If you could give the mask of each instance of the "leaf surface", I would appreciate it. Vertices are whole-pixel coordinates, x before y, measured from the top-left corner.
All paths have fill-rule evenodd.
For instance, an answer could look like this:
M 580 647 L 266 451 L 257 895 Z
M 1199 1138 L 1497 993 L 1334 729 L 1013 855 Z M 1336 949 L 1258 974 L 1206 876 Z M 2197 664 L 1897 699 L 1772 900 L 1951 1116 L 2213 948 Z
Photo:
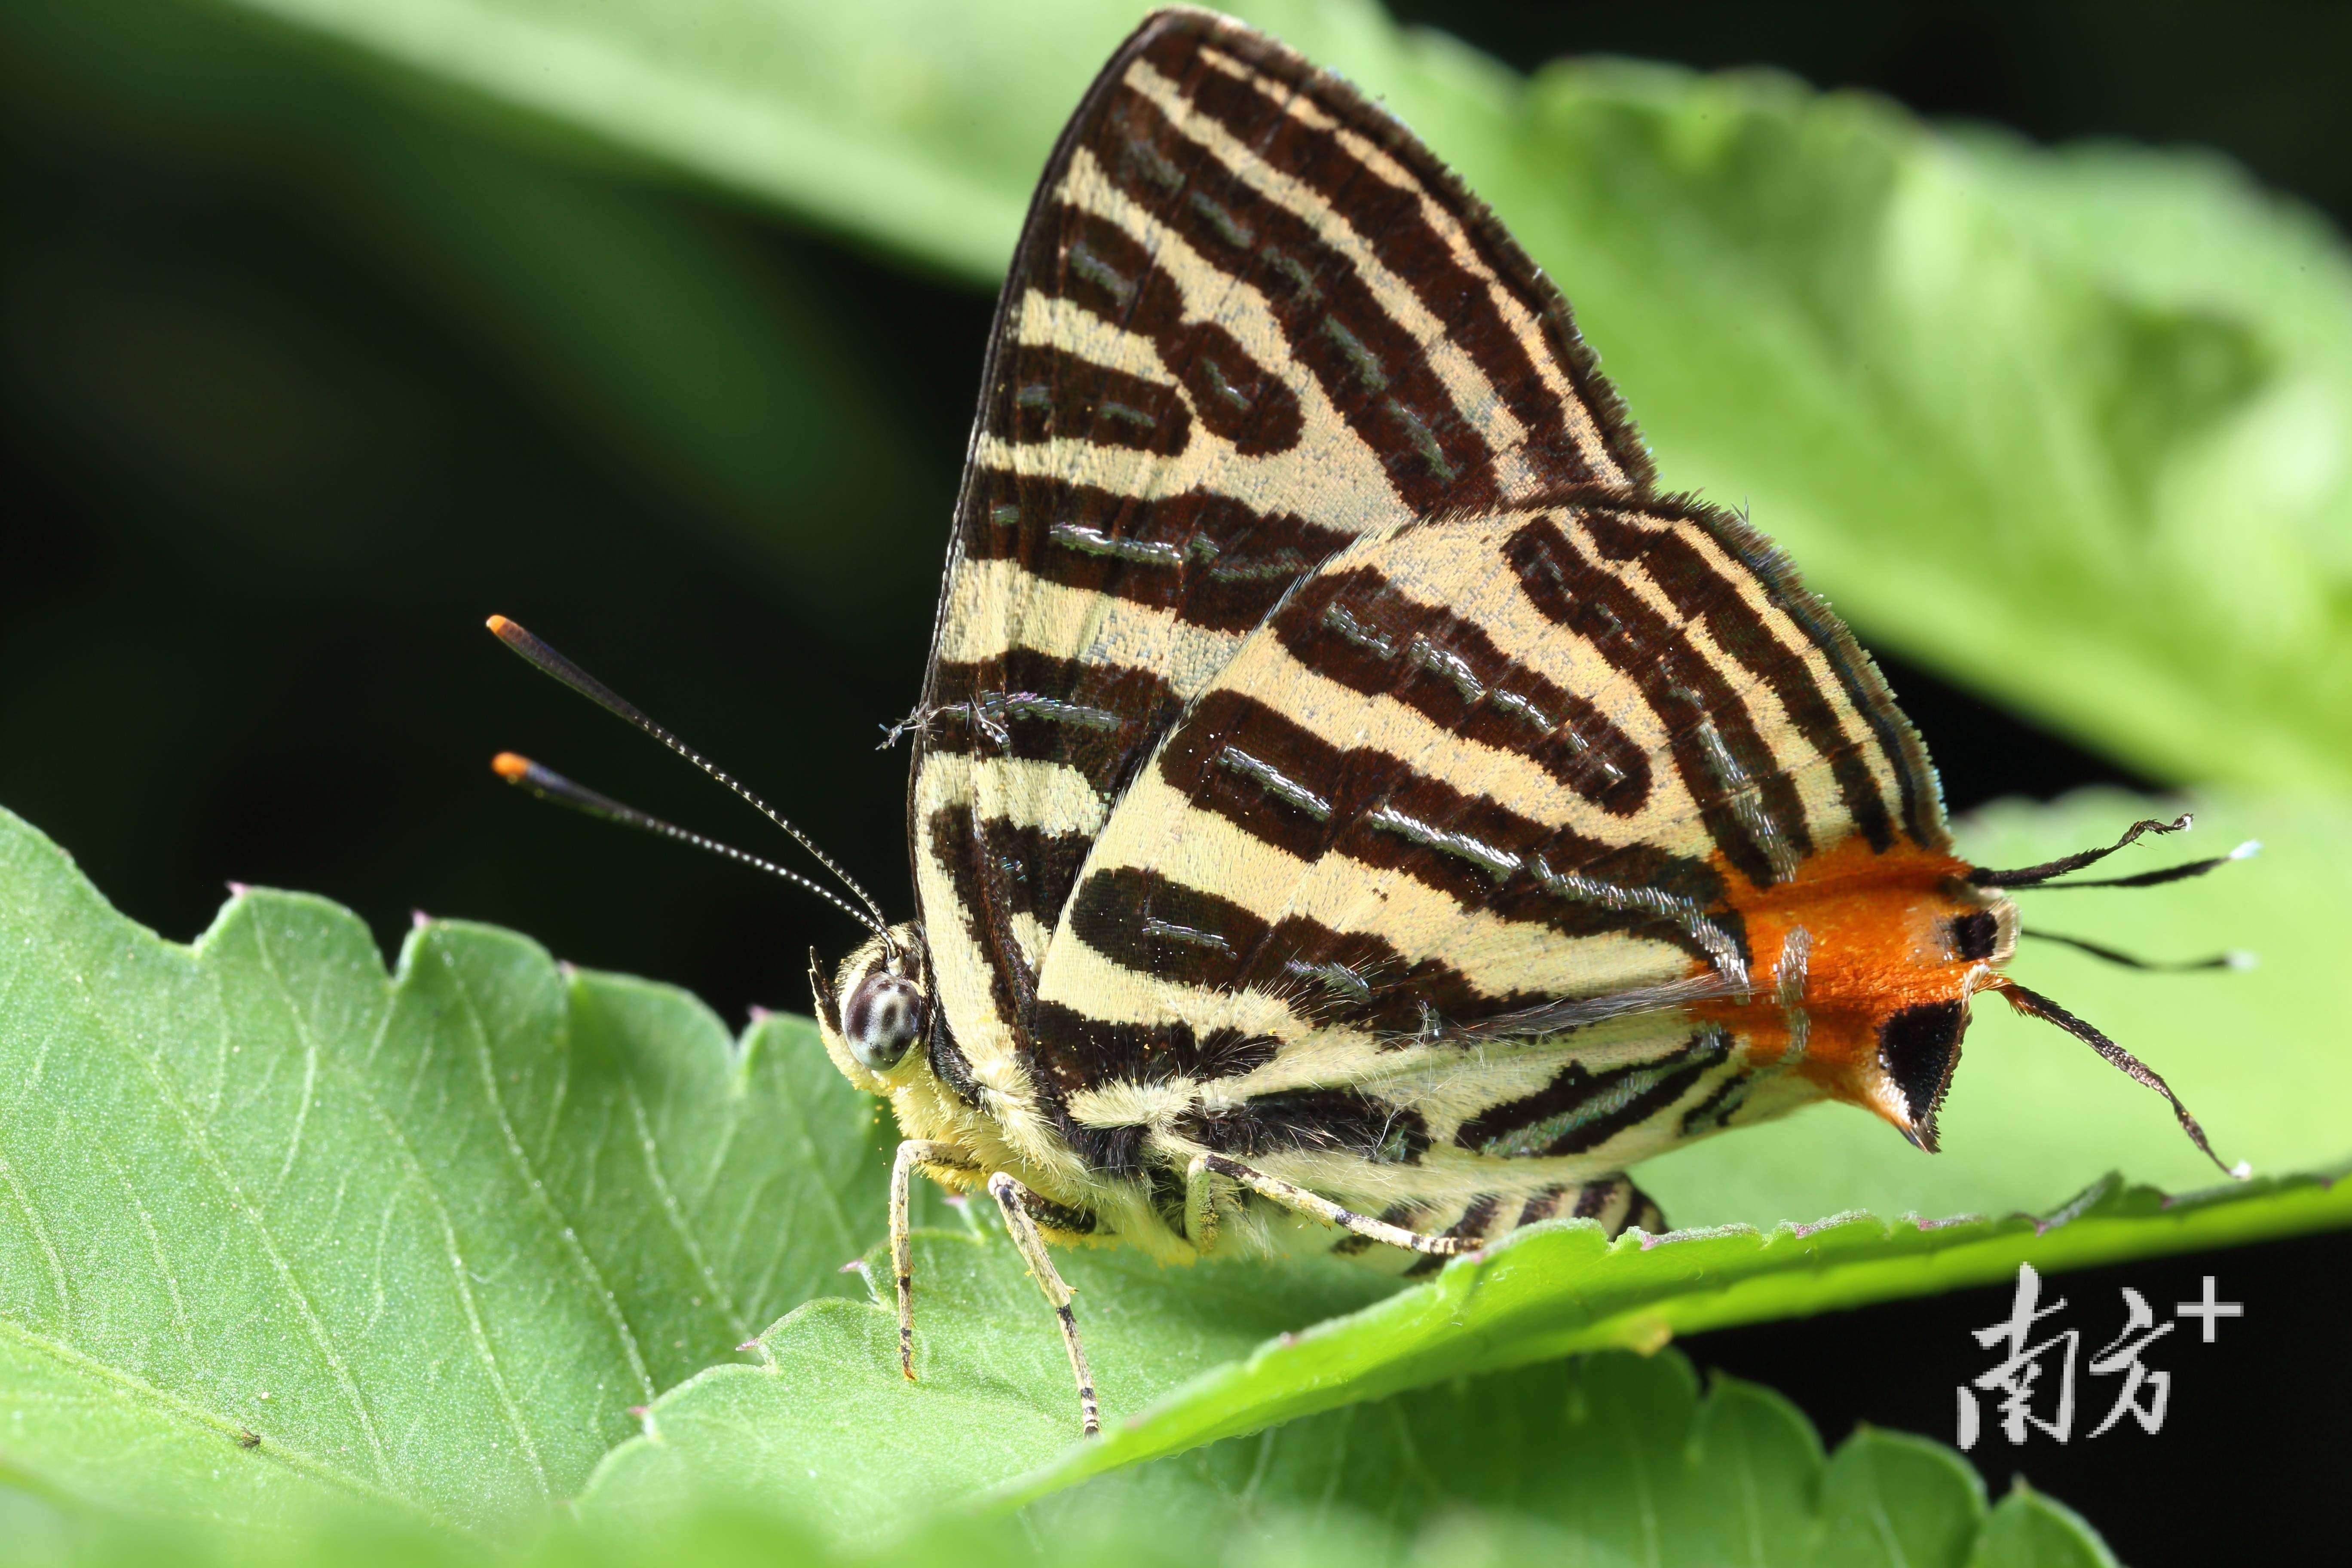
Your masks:
M 1038 1540 L 1074 1546 L 1150 1531 L 1213 1549 L 1222 1526 L 1228 1560 L 1244 1540 L 1257 1552 L 1343 1560 L 1351 1535 L 1360 1560 L 1380 1560 L 1383 1543 L 1412 1541 L 1424 1561 L 1743 1564 L 1744 1568 L 2032 1562 L 2033 1557 L 1986 1555 L 2018 1532 L 2008 1518 L 2026 1497 L 2063 1526 L 2033 1540 L 2044 1549 L 2101 1550 L 2095 1533 L 2023 1488 L 1988 1513 L 1982 1481 L 1954 1450 L 1919 1438 L 1861 1428 L 1829 1456 L 1805 1416 L 1771 1391 L 1718 1375 L 1702 1395 L 1688 1362 L 1670 1351 L 1648 1358 L 1617 1352 L 1502 1376 L 1465 1379 L 1299 1421 L 1253 1439 L 1229 1442 L 1088 1483 L 1024 1510 Z
M 1523 1561 L 1757 1568 L 1939 1568 L 2106 1563 L 2097 1535 L 2063 1507 L 2020 1484 L 1990 1512 L 1977 1473 L 1952 1450 L 1917 1438 L 1860 1429 L 1829 1457 L 1804 1416 L 1769 1391 L 1720 1376 L 1702 1396 L 1687 1363 L 1670 1352 L 1650 1359 L 1612 1354 L 1517 1376 L 1466 1381 L 1329 1415 L 1091 1483 L 1008 1517 L 949 1514 L 897 1534 L 830 1541 L 772 1510 L 709 1499 L 619 1527 L 605 1512 L 558 1521 L 499 1560 L 542 1568 L 589 1568 L 666 1560 L 718 1568 L 789 1561 L 827 1566 L 947 1560 L 978 1568 L 1040 1568 L 1108 1562 L 1150 1568 L 1209 1563 L 1252 1568 Z M 485 1561 L 480 1546 L 332 1516 L 277 1535 L 95 1516 L 0 1490 L 9 1542 L 41 1542 L 44 1568 L 172 1561 L 192 1564 L 326 1562 L 429 1568 Z
M 108 909 L 51 844 L 11 816 L 0 819 L 0 1373 L 6 1452 L 67 1489 L 141 1508 L 269 1520 L 327 1493 L 383 1499 L 431 1520 L 467 1521 L 572 1493 L 631 1423 L 627 1410 L 729 1353 L 780 1312 L 835 1284 L 837 1266 L 879 1231 L 883 1171 L 869 1104 L 845 1086 L 796 1020 L 771 1020 L 737 1051 L 708 1011 L 681 994 L 625 979 L 562 974 L 541 949 L 503 931 L 435 922 L 415 932 L 390 978 L 361 922 L 315 898 L 241 893 L 192 950 L 164 942 Z
M 2171 1204 L 2152 1190 L 2104 1185 L 2053 1226 L 2024 1217 L 1926 1226 L 1860 1215 L 1818 1226 L 1692 1232 L 1606 1243 L 1588 1223 L 1550 1221 L 1348 1315 L 1313 1321 L 1345 1297 L 1324 1266 L 1202 1266 L 1178 1273 L 1117 1253 L 1068 1254 L 1060 1264 L 1074 1288 L 1107 1417 L 1101 1438 L 1076 1444 L 1075 1398 L 1052 1320 L 1007 1241 L 929 1233 L 916 1249 L 919 1384 L 898 1378 L 890 1314 L 881 1303 L 816 1302 L 764 1335 L 765 1367 L 718 1367 L 656 1402 L 644 1436 L 617 1449 L 595 1476 L 583 1506 L 618 1518 L 658 1518 L 706 1493 L 761 1495 L 849 1540 L 982 1491 L 1007 1502 L 1031 1501 L 1087 1479 L 1324 1412 L 1469 1375 L 1603 1349 L 1654 1350 L 1675 1335 L 2004 1279 L 2024 1260 L 2050 1272 L 2352 1222 L 2352 1184 L 2298 1179 Z M 1252 1343 L 1271 1326 L 1300 1326 Z

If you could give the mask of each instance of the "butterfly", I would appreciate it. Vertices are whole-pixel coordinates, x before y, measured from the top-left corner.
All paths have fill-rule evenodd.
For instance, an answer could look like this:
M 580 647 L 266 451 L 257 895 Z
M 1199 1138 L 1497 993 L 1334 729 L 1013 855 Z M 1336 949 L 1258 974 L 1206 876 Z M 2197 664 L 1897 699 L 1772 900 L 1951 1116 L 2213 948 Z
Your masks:
M 919 918 L 898 924 L 828 859 L 873 936 L 835 968 L 811 956 L 815 1022 L 839 1070 L 890 1104 L 902 1132 L 888 1203 L 902 1370 L 915 1376 L 908 1200 L 912 1175 L 991 1195 L 1059 1321 L 1089 1434 L 1098 1411 L 1075 1312 L 1047 1244 L 1115 1240 L 1171 1259 L 1318 1244 L 1435 1266 L 1519 1226 L 1557 1216 L 1664 1229 L 1626 1169 L 1677 1145 L 1829 1098 L 1864 1108 L 1930 1152 L 1976 993 L 2060 1025 L 2161 1094 L 2208 1155 L 2205 1135 L 2162 1079 L 2089 1025 L 2002 973 L 2021 932 L 2010 889 L 2041 885 L 2188 820 L 2136 823 L 2114 846 L 2012 871 L 1974 867 L 1955 854 L 1930 761 L 1869 658 L 1766 540 L 1738 516 L 1656 489 L 1650 458 L 1553 286 L 1481 203 L 1391 113 L 1283 46 L 1229 19 L 1186 9 L 1151 16 L 1112 56 L 1059 139 L 1035 194 L 993 324 L 921 701 L 894 734 L 913 742 L 907 826 Z M 749 859 L 507 755 L 499 771 L 541 794 Z M 518 651 L 700 763 L 699 756 L 512 622 L 491 623 Z M 2229 857 L 2114 880 L 2141 885 L 2207 871 Z

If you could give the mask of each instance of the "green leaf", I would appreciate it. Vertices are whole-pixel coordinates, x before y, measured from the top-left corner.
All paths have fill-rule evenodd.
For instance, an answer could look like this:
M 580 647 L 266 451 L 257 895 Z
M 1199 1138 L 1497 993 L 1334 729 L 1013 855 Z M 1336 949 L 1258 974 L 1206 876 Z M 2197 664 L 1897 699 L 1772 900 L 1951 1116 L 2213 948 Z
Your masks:
M 1672 1352 L 1647 1358 L 1620 1352 L 1448 1384 L 1308 1418 L 1248 1441 L 1231 1441 L 1086 1484 L 1024 1510 L 1039 1541 L 1066 1546 L 1145 1533 L 1153 1523 L 1170 1539 L 1213 1552 L 1223 1524 L 1225 1554 L 1286 1547 L 1311 1560 L 1348 1561 L 1328 1537 L 1413 1542 L 1423 1561 L 1484 1563 L 1519 1561 L 1768 1565 L 1964 1564 L 1991 1541 L 1982 1482 L 1960 1456 L 1939 1444 L 1863 1427 L 1829 1458 L 1806 1417 L 1771 1391 L 1718 1375 L 1702 1398 L 1689 1363 Z M 2054 1523 L 2046 1542 L 2099 1552 L 2096 1533 L 2032 1493 L 2035 1524 Z M 2000 1529 L 2023 1488 L 1990 1516 Z
M 1984 1502 L 1981 1480 L 1941 1444 L 1863 1426 L 1842 1447 L 1822 1482 L 1822 1563 L 1839 1564 L 1952 1561 L 1980 1529 Z
M 2314 217 L 2258 192 L 2210 159 L 2041 153 L 1940 139 L 1884 104 L 1758 78 L 1706 79 L 1598 62 L 1551 69 L 1529 87 L 1519 167 L 1550 178 L 1489 187 L 1498 208 L 1566 289 L 1658 453 L 1665 480 L 1744 508 L 1865 636 L 2162 777 L 2340 786 L 2352 775 L 2352 621 L 2344 613 L 2352 534 L 2352 266 Z M 2192 257 L 2168 270 L 2119 258 L 2168 251 Z
M 1016 1519 L 955 1514 L 922 1522 L 919 1498 L 900 1499 L 899 1531 L 828 1538 L 743 1500 L 694 1500 L 620 1525 L 604 1510 L 554 1525 L 511 1559 L 541 1568 L 670 1561 L 718 1567 L 787 1561 L 845 1565 L 947 1559 L 982 1568 L 1088 1563 L 1284 1565 L 1538 1562 L 1801 1568 L 1963 1568 L 1963 1564 L 2094 1563 L 2108 1561 L 2090 1527 L 2021 1483 L 1988 1515 L 1982 1484 L 1967 1462 L 1940 1444 L 1862 1428 L 1829 1457 L 1803 1415 L 1771 1392 L 1718 1375 L 1703 1397 L 1687 1362 L 1671 1352 L 1653 1358 L 1609 1354 L 1513 1376 L 1465 1381 L 1325 1415 L 1102 1479 L 1029 1507 Z M 317 1562 L 427 1565 L 482 1562 L 480 1549 L 332 1517 L 261 1541 L 214 1528 L 135 1524 L 0 1493 L 0 1515 L 9 1527 L 0 1559 L 52 1563 Z
M 1710 78 L 1609 60 L 1556 66 L 1528 82 L 1436 35 L 1402 32 L 1353 0 L 1265 0 L 1243 13 L 1382 98 L 1489 200 L 1565 289 L 1655 447 L 1667 482 L 1746 508 L 1866 635 L 2163 776 L 2271 784 L 2352 782 L 2352 266 L 2319 219 L 2262 194 L 2214 159 L 2098 151 L 2056 154 L 1934 133 L 1887 103 L 1751 73 Z M 576 0 L 245 0 L 426 72 L 592 132 L 976 281 L 998 277 L 1054 133 L 1102 58 L 1145 7 L 1120 0 L 834 5 L 741 1 L 583 5 Z
M 742 1486 L 745 1495 L 801 1501 L 817 1520 L 853 1540 L 1039 1467 L 1068 1447 L 1077 1429 L 1076 1397 L 1054 1318 L 1001 1228 L 977 1220 L 965 1232 L 919 1232 L 915 1258 L 919 1384 L 905 1383 L 897 1363 L 895 1316 L 880 1300 L 812 1302 L 761 1336 L 762 1364 L 715 1366 L 653 1405 L 643 1438 L 620 1447 L 600 1467 L 586 1500 L 615 1514 L 661 1515 L 713 1487 Z M 1119 1415 L 1140 1410 L 1171 1387 L 1244 1357 L 1264 1342 L 1376 1301 L 1393 1286 L 1375 1273 L 1331 1259 L 1278 1268 L 1244 1261 L 1169 1269 L 1130 1251 L 1089 1249 L 1056 1258 L 1079 1295 L 1079 1314 L 1104 1408 Z M 871 1275 L 887 1290 L 887 1251 L 875 1248 Z
M 1968 1562 L 1969 1568 L 2116 1568 L 2116 1560 L 2080 1515 L 2053 1500 L 2034 1491 L 2021 1479 L 1990 1515 Z
M 614 1451 L 588 1488 L 583 1506 L 614 1518 L 659 1518 L 706 1492 L 758 1494 L 848 1540 L 983 1489 L 1004 1501 L 1029 1501 L 1089 1478 L 1316 1414 L 1462 1376 L 1607 1348 L 1654 1349 L 1673 1335 L 2004 1279 L 2024 1260 L 2050 1272 L 2352 1222 L 2352 1185 L 2300 1179 L 2229 1191 L 2190 1204 L 2108 1184 L 2053 1226 L 2022 1216 L 1928 1226 L 1864 1216 L 1760 1233 L 1741 1227 L 1606 1243 L 1589 1222 L 1547 1222 L 1349 1315 L 1313 1322 L 1348 1290 L 1330 1265 L 1230 1264 L 1167 1272 L 1128 1254 L 1083 1252 L 1064 1257 L 1108 1418 L 1101 1438 L 1075 1445 L 1076 1403 L 1053 1321 L 1006 1239 L 925 1234 L 916 1249 L 919 1384 L 898 1374 L 890 1315 L 882 1303 L 814 1302 L 763 1335 L 764 1367 L 716 1367 L 655 1403 L 643 1437 Z
M 16 1461 L 68 1491 L 145 1510 L 271 1521 L 330 1495 L 382 1499 L 427 1520 L 470 1521 L 572 1492 L 632 1424 L 627 1410 L 729 1353 L 780 1312 L 824 1289 L 880 1228 L 883 1172 L 870 1102 L 846 1089 L 797 1020 L 772 1020 L 735 1049 L 708 1010 L 677 992 L 624 979 L 561 974 L 542 950 L 506 932 L 435 922 L 413 934 L 391 979 L 359 921 L 313 898 L 240 894 L 192 950 L 165 943 L 108 909 L 51 844 L 11 816 L 0 817 L 0 1443 Z

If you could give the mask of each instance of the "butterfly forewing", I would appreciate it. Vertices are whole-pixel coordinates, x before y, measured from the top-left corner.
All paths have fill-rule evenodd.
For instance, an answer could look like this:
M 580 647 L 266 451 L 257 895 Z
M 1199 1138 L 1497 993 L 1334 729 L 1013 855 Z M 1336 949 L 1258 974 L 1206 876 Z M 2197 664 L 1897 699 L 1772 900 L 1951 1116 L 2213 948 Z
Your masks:
M 940 964 L 949 1015 L 972 1052 L 1007 1051 L 1077 866 L 1114 798 L 1188 700 L 1200 693 L 1286 590 L 1355 536 L 1454 507 L 1487 506 L 1576 483 L 1640 490 L 1647 460 L 1577 337 L 1559 298 L 1487 214 L 1391 116 L 1276 44 L 1212 17 L 1176 15 L 1150 23 L 1107 67 L 1055 150 L 1024 230 L 993 334 L 919 729 L 910 829 L 931 942 L 962 956 Z

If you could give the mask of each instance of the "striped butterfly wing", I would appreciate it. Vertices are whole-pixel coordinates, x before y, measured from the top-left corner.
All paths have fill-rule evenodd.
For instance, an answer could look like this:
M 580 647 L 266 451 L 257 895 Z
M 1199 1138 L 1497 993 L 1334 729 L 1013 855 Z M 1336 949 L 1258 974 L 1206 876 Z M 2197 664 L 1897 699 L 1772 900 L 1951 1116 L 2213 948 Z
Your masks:
M 1087 857 L 1038 982 L 1041 1051 L 1083 1124 L 1160 1112 L 1181 1147 L 1280 1158 L 1286 1177 L 1363 1202 L 1406 1190 L 1425 1213 L 1488 1225 L 1500 1194 L 1518 1206 L 1724 1123 L 1751 1087 L 1744 1040 L 1696 1004 L 1771 988 L 1775 952 L 1758 953 L 1742 914 L 1801 875 L 1906 848 L 1939 853 L 1948 841 L 1933 773 L 1879 677 L 1840 624 L 1742 523 L 1700 506 L 1587 489 L 1542 502 L 1384 526 L 1337 553 L 1279 605 L 1187 709 L 1120 800 Z M 1412 1164 L 1409 1188 L 1380 1173 Z
M 992 333 L 917 734 L 908 823 L 915 876 L 946 1022 L 970 1064 L 1019 1063 L 1029 1075 L 1037 978 L 1081 866 L 1129 779 L 1286 592 L 1350 541 L 1441 511 L 1496 507 L 1578 485 L 1637 495 L 1649 486 L 1647 459 L 1549 285 L 1487 213 L 1391 116 L 1269 39 L 1203 13 L 1165 13 L 1150 19 L 1105 68 L 1056 147 L 1031 210 Z

